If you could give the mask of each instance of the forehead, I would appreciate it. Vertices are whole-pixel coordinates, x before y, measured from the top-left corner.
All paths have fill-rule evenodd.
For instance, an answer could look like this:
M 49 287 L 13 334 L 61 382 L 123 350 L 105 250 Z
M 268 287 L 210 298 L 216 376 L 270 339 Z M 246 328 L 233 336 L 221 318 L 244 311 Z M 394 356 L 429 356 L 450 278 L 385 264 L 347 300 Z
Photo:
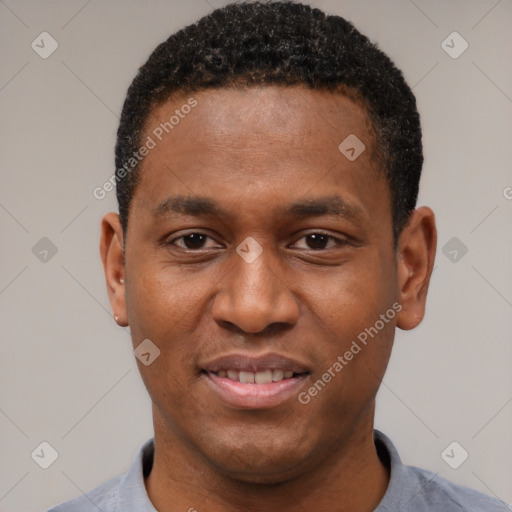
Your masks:
M 358 195 L 371 200 L 376 183 L 380 185 L 378 163 L 374 157 L 374 136 L 365 108 L 340 94 L 297 87 L 268 86 L 239 89 L 212 89 L 175 97 L 155 108 L 148 118 L 142 140 L 153 140 L 154 146 L 141 164 L 141 181 L 134 197 L 148 206 L 150 202 L 152 210 L 169 196 L 222 196 L 227 200 L 235 198 L 238 203 L 252 199 L 261 203 L 279 200 L 285 197 L 306 198 L 311 188 L 323 196 L 336 195 L 336 187 L 341 184 L 345 195 Z M 353 147 L 362 153 L 352 160 L 353 152 L 345 153 Z
M 180 115 L 180 120 L 175 115 L 172 123 L 177 123 L 168 135 L 180 139 L 180 143 L 195 142 L 189 135 L 197 134 L 197 122 L 209 130 L 200 134 L 204 142 L 207 134 L 209 140 L 229 141 L 230 147 L 236 147 L 236 142 L 243 146 L 247 144 L 242 135 L 249 135 L 257 142 L 270 141 L 277 135 L 276 144 L 287 138 L 293 146 L 298 146 L 306 136 L 310 143 L 320 141 L 325 144 L 325 134 L 335 144 L 346 131 L 368 140 L 373 133 L 371 122 L 362 104 L 342 94 L 321 90 L 313 90 L 302 86 L 288 87 L 270 86 L 206 89 L 197 93 L 175 96 L 154 109 L 145 124 L 145 133 L 160 132 L 159 127 L 169 121 L 173 113 Z M 195 105 L 192 110 L 187 107 L 193 97 Z

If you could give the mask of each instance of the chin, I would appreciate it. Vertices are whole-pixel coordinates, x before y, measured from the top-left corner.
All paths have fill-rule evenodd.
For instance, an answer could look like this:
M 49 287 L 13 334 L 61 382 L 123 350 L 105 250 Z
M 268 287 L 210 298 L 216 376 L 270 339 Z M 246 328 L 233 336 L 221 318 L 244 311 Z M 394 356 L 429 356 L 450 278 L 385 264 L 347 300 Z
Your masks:
M 280 484 L 292 479 L 301 473 L 301 468 L 306 465 L 306 461 L 310 459 L 306 443 L 287 437 L 283 434 L 280 439 L 270 438 L 268 433 L 252 439 L 248 437 L 243 438 L 239 436 L 221 440 L 216 443 L 209 443 L 204 453 L 212 466 L 220 473 L 226 477 L 246 484 Z M 233 439 L 238 439 L 237 443 L 233 443 Z
M 225 477 L 243 484 L 260 485 L 279 485 L 294 479 L 301 473 L 299 465 L 291 463 L 289 464 L 281 464 L 277 466 L 273 463 L 267 463 L 255 462 L 251 464 L 247 461 L 242 464 L 235 464 L 231 461 L 212 461 L 217 471 Z

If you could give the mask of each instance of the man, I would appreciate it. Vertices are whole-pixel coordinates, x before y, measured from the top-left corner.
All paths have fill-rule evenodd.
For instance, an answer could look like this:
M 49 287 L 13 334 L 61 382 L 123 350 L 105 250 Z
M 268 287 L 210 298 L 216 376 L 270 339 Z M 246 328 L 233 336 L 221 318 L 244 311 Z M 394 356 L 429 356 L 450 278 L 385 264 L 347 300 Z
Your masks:
M 428 207 L 415 208 L 423 159 L 420 123 L 413 94 L 391 61 L 345 20 L 299 4 L 278 2 L 231 5 L 217 10 L 158 45 L 129 88 L 122 113 L 116 149 L 116 178 L 119 213 L 107 213 L 102 222 L 101 253 L 113 315 L 120 326 L 129 325 L 141 374 L 153 402 L 154 439 L 142 446 L 129 472 L 52 511 L 283 511 L 506 511 L 504 504 L 420 469 L 404 466 L 390 440 L 373 428 L 375 397 L 389 360 L 396 328 L 412 329 L 422 321 L 436 246 L 435 214 Z

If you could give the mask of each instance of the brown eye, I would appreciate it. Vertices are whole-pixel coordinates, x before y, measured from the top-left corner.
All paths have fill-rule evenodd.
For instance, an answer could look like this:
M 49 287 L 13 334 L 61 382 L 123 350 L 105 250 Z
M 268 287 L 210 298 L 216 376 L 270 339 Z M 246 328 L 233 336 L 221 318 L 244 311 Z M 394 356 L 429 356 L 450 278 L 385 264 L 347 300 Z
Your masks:
M 175 238 L 169 243 L 175 245 L 184 249 L 190 250 L 194 250 L 203 249 L 207 241 L 211 239 L 208 235 L 201 233 L 195 232 L 197 233 L 191 233 Z
M 294 244 L 296 248 L 303 249 L 309 249 L 318 251 L 326 249 L 329 249 L 338 245 L 343 245 L 345 242 L 333 236 L 321 233 L 313 233 L 303 236 L 300 241 L 304 240 L 306 243 L 299 243 L 299 241 Z

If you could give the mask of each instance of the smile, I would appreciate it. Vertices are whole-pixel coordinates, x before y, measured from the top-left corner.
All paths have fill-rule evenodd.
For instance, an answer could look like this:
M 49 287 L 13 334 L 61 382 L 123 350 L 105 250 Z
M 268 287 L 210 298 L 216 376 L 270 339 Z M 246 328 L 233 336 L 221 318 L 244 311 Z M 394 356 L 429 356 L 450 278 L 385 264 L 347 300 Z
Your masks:
M 296 396 L 302 387 L 310 372 L 307 366 L 284 356 L 273 354 L 268 354 L 258 357 L 246 355 L 235 354 L 219 358 L 204 365 L 201 372 L 214 396 L 232 407 L 244 409 L 265 409 L 275 407 Z

